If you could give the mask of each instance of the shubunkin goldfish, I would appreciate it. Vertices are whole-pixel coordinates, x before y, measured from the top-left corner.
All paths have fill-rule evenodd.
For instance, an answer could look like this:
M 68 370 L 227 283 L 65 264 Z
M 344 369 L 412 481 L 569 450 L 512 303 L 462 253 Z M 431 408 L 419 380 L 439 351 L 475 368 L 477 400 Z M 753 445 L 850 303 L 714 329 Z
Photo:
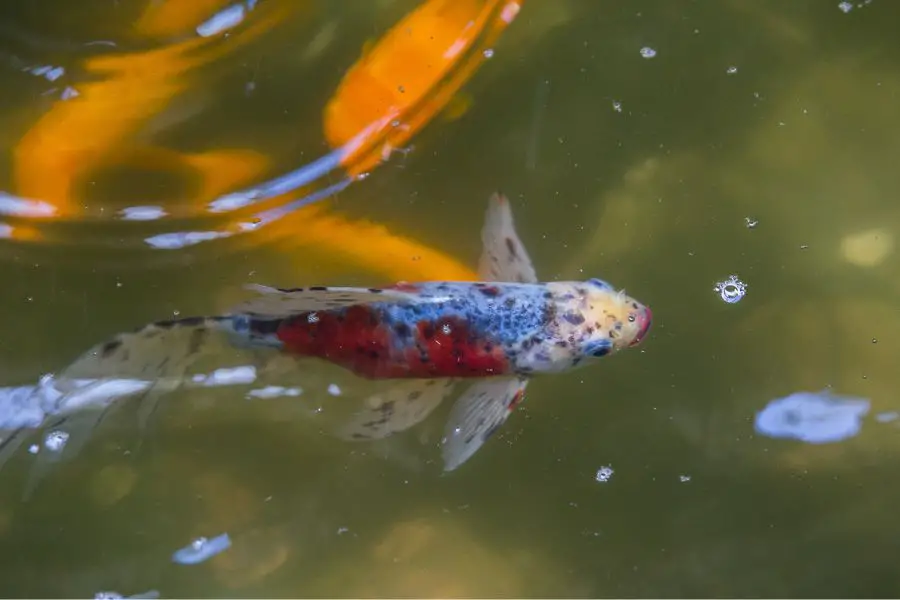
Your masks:
M 224 332 L 233 345 L 255 348 L 269 347 L 283 354 L 326 360 L 367 379 L 388 379 L 395 383 L 342 428 L 340 436 L 351 441 L 382 438 L 420 423 L 460 382 L 470 383 L 450 412 L 441 448 L 446 471 L 455 469 L 475 453 L 523 399 L 526 387 L 533 375 L 564 372 L 638 344 L 650 330 L 652 310 L 601 280 L 539 283 L 530 258 L 515 229 L 509 202 L 498 193 L 491 197 L 482 234 L 483 249 L 477 273 L 484 281 L 403 283 L 383 288 L 323 287 L 284 289 L 251 285 L 258 295 L 224 316 L 185 318 L 154 323 L 132 333 L 122 334 L 92 349 L 60 375 L 73 378 L 137 377 L 141 380 L 176 382 L 209 347 L 212 334 Z M 70 414 L 87 403 L 76 394 L 62 395 L 51 414 Z M 128 392 L 146 390 L 132 384 Z

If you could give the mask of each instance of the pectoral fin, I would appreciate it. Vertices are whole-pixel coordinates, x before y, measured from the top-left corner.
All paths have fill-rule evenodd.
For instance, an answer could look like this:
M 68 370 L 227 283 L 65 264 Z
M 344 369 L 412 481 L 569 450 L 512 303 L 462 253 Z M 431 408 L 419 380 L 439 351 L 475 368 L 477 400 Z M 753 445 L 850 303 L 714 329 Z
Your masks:
M 371 440 L 384 438 L 394 433 L 408 429 L 424 420 L 452 390 L 456 380 L 452 379 L 417 379 L 399 382 L 387 390 L 366 399 L 367 407 L 353 416 L 351 420 L 343 425 L 337 434 L 340 438 L 351 440 Z
M 520 377 L 500 377 L 489 379 L 473 384 L 458 400 L 452 409 L 445 430 L 442 451 L 445 471 L 452 471 L 468 460 L 505 421 L 514 409 L 523 399 L 528 379 Z

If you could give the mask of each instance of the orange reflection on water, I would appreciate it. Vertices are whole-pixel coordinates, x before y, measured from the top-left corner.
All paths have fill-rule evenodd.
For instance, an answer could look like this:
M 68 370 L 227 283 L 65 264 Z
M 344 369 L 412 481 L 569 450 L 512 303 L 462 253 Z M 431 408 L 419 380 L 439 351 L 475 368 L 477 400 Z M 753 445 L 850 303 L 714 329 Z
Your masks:
M 287 16 L 292 2 L 268 3 L 250 23 L 227 39 L 196 37 L 144 52 L 101 55 L 88 58 L 82 66 L 90 80 L 78 85 L 78 96 L 56 102 L 20 140 L 13 152 L 13 172 L 17 195 L 51 203 L 57 208 L 56 217 L 70 217 L 80 213 L 84 203 L 78 197 L 76 188 L 80 180 L 98 169 L 117 164 L 122 155 L 130 154 L 131 137 L 152 117 L 163 111 L 174 98 L 189 89 L 197 69 L 230 53 L 268 31 Z M 163 3 L 150 2 L 147 10 L 150 14 L 165 15 L 179 14 L 184 18 L 172 22 L 173 27 L 163 28 L 158 17 L 138 22 L 154 33 L 179 31 L 187 17 L 196 18 L 198 8 L 192 0 L 169 0 Z M 225 171 L 234 163 L 219 165 L 208 156 L 197 161 L 200 167 L 211 167 L 211 174 Z
M 149 2 L 132 30 L 142 39 L 191 34 L 190 38 L 147 51 L 111 54 L 87 58 L 82 66 L 89 80 L 77 85 L 78 96 L 57 102 L 20 140 L 13 152 L 14 180 L 18 196 L 47 202 L 56 208 L 55 214 L 38 218 L 78 218 L 85 204 L 77 190 L 79 183 L 100 169 L 131 163 L 146 167 L 193 171 L 201 183 L 187 202 L 198 211 L 212 200 L 264 175 L 271 160 L 254 150 L 229 149 L 187 154 L 159 147 L 140 147 L 132 140 L 144 124 L 167 108 L 172 100 L 192 88 L 198 69 L 231 53 L 269 31 L 296 10 L 313 6 L 308 0 L 273 1 L 254 6 L 251 19 L 227 36 L 200 37 L 192 34 L 200 21 L 231 3 L 224 0 L 169 0 Z M 328 143 L 342 153 L 340 164 L 352 177 L 368 171 L 405 143 L 443 109 L 488 56 L 487 50 L 520 9 L 521 0 L 427 0 L 398 23 L 348 72 L 325 109 L 325 130 Z M 448 255 L 371 222 L 349 220 L 329 212 L 324 204 L 304 207 L 261 229 L 259 233 L 342 256 L 390 279 L 475 280 L 475 272 Z M 12 229 L 12 238 L 34 240 L 40 236 L 33 227 Z M 299 189 L 278 199 L 286 203 L 311 190 Z

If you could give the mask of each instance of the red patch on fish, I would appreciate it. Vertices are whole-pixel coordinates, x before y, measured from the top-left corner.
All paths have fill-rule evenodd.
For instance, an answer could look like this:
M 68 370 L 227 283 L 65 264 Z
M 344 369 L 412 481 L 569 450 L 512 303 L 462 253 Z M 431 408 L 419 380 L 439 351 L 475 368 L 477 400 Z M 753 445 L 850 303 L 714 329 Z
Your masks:
M 368 306 L 352 306 L 340 312 L 322 311 L 302 314 L 285 321 L 279 327 L 276 334 L 289 353 L 321 358 L 344 367 L 361 376 L 373 379 L 400 378 L 477 377 L 500 375 L 508 372 L 509 362 L 502 348 L 472 335 L 466 322 L 461 319 L 447 318 L 436 321 L 421 321 L 412 326 L 402 324 L 386 325 Z

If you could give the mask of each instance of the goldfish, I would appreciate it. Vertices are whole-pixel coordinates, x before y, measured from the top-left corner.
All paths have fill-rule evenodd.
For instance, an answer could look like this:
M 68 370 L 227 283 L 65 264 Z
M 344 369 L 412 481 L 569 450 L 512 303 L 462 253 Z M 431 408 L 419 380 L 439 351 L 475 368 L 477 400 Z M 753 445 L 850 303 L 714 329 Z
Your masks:
M 523 400 L 528 381 L 537 376 L 562 373 L 635 346 L 645 338 L 653 322 L 651 309 L 603 280 L 540 282 L 530 257 L 515 228 L 509 200 L 498 192 L 490 198 L 481 235 L 482 250 L 478 265 L 478 281 L 448 281 L 402 282 L 379 288 L 317 286 L 289 289 L 249 284 L 256 295 L 224 315 L 191 317 L 155 322 L 130 333 L 120 334 L 90 350 L 60 375 L 64 378 L 136 377 L 130 384 L 121 380 L 112 388 L 146 392 L 149 381 L 162 381 L 166 390 L 184 379 L 189 367 L 215 346 L 210 341 L 220 333 L 235 347 L 264 348 L 283 356 L 324 360 L 367 380 L 385 380 L 391 384 L 342 425 L 337 435 L 344 440 L 374 440 L 408 429 L 426 418 L 460 384 L 468 384 L 451 409 L 441 444 L 445 472 L 452 471 L 468 460 L 500 427 Z M 81 384 L 56 398 L 47 413 L 59 416 L 110 403 L 97 384 Z

